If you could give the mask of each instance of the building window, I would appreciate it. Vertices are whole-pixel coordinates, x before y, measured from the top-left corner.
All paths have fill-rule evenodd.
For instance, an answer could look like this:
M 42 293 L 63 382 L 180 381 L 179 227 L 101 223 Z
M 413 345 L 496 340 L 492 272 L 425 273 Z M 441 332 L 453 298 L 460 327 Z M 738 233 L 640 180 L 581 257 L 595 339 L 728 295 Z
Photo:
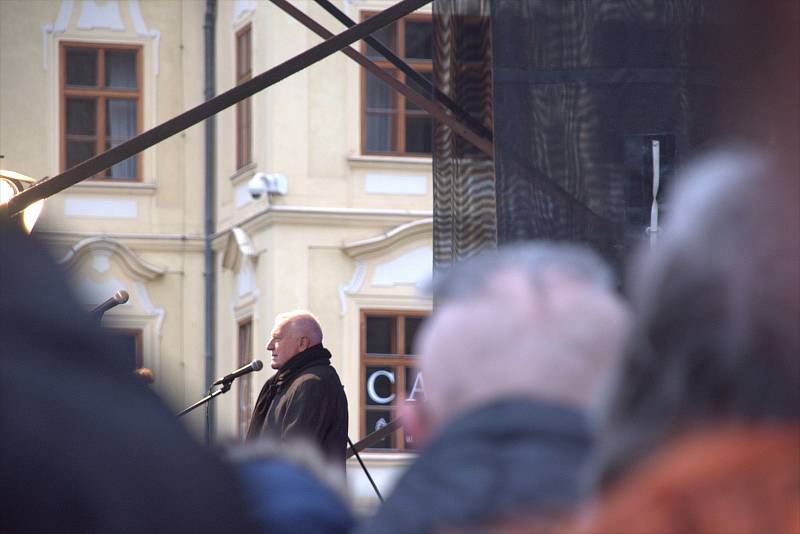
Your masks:
M 61 169 L 68 169 L 133 137 L 141 131 L 141 46 L 61 43 Z M 141 156 L 137 154 L 99 173 L 92 179 L 135 180 L 140 179 Z
M 246 434 L 252 410 L 251 401 L 252 379 L 252 373 L 241 377 L 237 381 L 237 421 L 238 435 L 240 439 L 244 439 Z M 238 360 L 237 369 L 251 362 L 253 356 L 252 319 L 248 318 L 239 323 L 238 328 L 237 348 Z
M 104 328 L 109 352 L 117 358 L 121 358 L 125 363 L 128 368 L 132 371 L 143 366 L 142 343 L 142 334 L 141 330 L 134 330 L 111 328 Z
M 364 311 L 361 318 L 361 419 L 362 437 L 375 432 L 397 417 L 397 408 L 404 402 L 416 402 L 424 400 L 424 384 L 422 376 L 415 366 L 415 357 L 413 353 L 414 341 L 421 325 L 427 314 L 423 312 Z M 371 447 L 377 450 L 405 450 L 415 448 L 413 437 L 402 428 Z
M 427 112 L 419 108 L 367 71 L 362 69 L 362 153 L 369 154 L 427 156 L 432 153 L 432 121 Z M 371 34 L 432 83 L 432 63 L 433 43 L 432 22 L 429 15 L 410 15 Z M 375 50 L 367 45 L 362 45 L 366 55 L 386 71 L 405 83 L 406 75 L 397 69 Z M 428 94 L 412 81 L 410 86 L 424 94 Z M 374 13 L 365 13 L 365 20 Z
M 252 124 L 251 97 L 236 104 L 236 160 L 238 170 L 252 162 Z M 238 85 L 251 79 L 252 75 L 252 61 L 251 26 L 247 25 L 236 33 L 236 84 Z

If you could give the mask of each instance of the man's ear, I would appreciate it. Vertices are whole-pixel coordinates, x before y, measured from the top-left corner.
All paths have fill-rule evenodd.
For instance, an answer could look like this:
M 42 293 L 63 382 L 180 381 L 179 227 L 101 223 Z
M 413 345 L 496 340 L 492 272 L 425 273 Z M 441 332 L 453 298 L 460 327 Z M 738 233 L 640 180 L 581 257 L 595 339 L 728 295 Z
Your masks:
M 299 339 L 298 347 L 301 352 L 309 348 L 310 346 L 310 342 L 309 337 L 305 336 L 301 336 Z

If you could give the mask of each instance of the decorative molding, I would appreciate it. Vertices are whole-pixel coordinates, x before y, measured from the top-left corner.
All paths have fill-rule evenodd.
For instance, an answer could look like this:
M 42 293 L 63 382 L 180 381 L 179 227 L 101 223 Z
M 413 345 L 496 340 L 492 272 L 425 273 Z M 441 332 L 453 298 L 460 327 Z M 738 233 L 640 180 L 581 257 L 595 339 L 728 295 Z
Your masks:
M 427 183 L 429 178 L 424 175 L 405 175 L 389 174 L 369 173 L 365 176 L 364 189 L 367 194 L 423 196 L 427 194 L 428 190 Z
M 397 285 L 414 285 L 420 288 L 429 283 L 432 277 L 433 261 L 432 249 L 429 245 L 415 249 L 389 261 L 376 266 L 372 272 L 371 287 L 389 287 Z
M 235 0 L 234 7 L 234 13 L 232 19 L 232 26 L 235 27 L 240 23 L 245 16 L 254 12 L 257 6 L 257 2 L 254 0 Z
M 74 6 L 74 0 L 62 0 L 60 7 L 59 14 L 55 22 L 51 24 L 46 24 L 42 26 L 43 47 L 42 46 L 43 62 L 43 68 L 46 72 L 48 68 L 48 52 L 49 48 L 48 43 L 50 35 L 63 33 L 67 28 Z
M 153 71 L 155 76 L 159 76 L 159 59 L 160 37 L 160 31 L 156 29 L 148 29 L 146 25 L 140 9 L 139 0 L 128 0 L 128 10 L 137 35 L 141 37 L 147 37 L 153 39 L 154 43 L 153 50 Z
M 257 258 L 257 254 L 253 245 L 251 239 L 247 233 L 239 227 L 233 227 L 228 235 L 224 248 L 222 263 L 223 267 L 235 271 L 239 271 L 242 261 L 242 256 L 254 263 Z
M 163 275 L 167 270 L 146 261 L 122 243 L 104 236 L 87 238 L 74 245 L 58 262 L 63 265 L 66 270 L 73 270 L 87 255 L 94 256 L 95 254 L 113 256 L 119 259 L 120 263 L 129 275 L 139 280 L 153 280 Z
M 81 196 L 74 195 L 64 196 L 64 213 L 65 217 L 87 218 L 116 219 L 136 219 L 138 216 L 138 204 L 136 200 L 123 198 L 103 197 L 86 198 Z
M 100 5 L 96 0 L 82 0 L 80 16 L 76 27 L 81 30 L 104 29 L 109 29 L 113 31 L 124 31 L 125 27 L 122 18 L 119 6 L 118 0 L 108 0 Z
M 361 289 L 367 270 L 366 262 L 362 261 L 356 261 L 356 267 L 353 275 L 349 283 L 339 285 L 338 292 L 340 303 L 340 316 L 346 316 L 346 296 L 355 294 Z
M 418 236 L 423 234 L 432 235 L 433 227 L 433 218 L 429 217 L 402 224 L 382 234 L 371 238 L 344 243 L 342 248 L 345 253 L 352 258 L 356 258 L 380 251 L 394 245 L 403 240 Z

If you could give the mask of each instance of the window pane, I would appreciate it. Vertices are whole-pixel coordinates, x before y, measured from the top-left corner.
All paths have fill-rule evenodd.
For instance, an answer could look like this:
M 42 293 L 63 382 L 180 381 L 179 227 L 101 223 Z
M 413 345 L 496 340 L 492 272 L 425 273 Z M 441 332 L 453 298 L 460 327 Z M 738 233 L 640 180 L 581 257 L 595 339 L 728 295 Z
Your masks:
M 66 168 L 68 169 L 94 156 L 95 154 L 95 142 L 88 142 L 66 141 Z
M 106 104 L 106 150 L 118 145 L 136 135 L 137 119 L 137 101 L 132 99 L 107 99 Z M 114 178 L 132 178 L 137 177 L 137 157 L 133 156 L 115 165 L 110 169 L 106 171 L 106 176 Z
M 370 73 L 366 73 L 366 101 L 368 110 L 394 110 L 396 106 L 394 95 L 394 91 L 386 84 Z
M 384 427 L 392 420 L 393 414 L 392 410 L 366 410 L 365 434 L 368 435 Z M 370 448 L 395 448 L 394 441 L 394 433 L 392 433 Z
M 66 101 L 66 122 L 65 129 L 67 135 L 87 135 L 92 136 L 96 135 L 96 101 L 92 99 L 82 99 L 68 98 Z
M 365 394 L 366 404 L 372 406 L 387 406 L 392 405 L 396 397 L 395 390 L 396 376 L 393 368 L 389 367 L 367 366 L 365 376 Z
M 424 318 L 420 317 L 406 317 L 405 320 L 404 353 L 408 355 L 415 354 L 415 343 L 417 334 L 421 325 L 422 325 Z
M 387 114 L 367 114 L 366 121 L 366 150 L 370 152 L 390 152 L 394 150 L 394 133 L 395 116 Z
M 66 84 L 76 86 L 97 86 L 97 55 L 98 53 L 96 49 L 83 49 L 71 48 L 66 50 Z
M 108 88 L 137 89 L 136 51 L 105 51 L 105 74 L 106 78 L 105 83 Z
M 432 123 L 431 119 L 427 117 L 406 116 L 406 152 L 417 153 L 423 153 L 428 154 L 432 152 Z
M 418 84 L 412 79 L 410 77 L 407 78 L 409 86 L 429 99 L 433 99 L 432 87 L 429 89 L 424 88 Z M 406 110 L 418 110 L 422 109 L 417 106 L 410 100 L 406 98 Z M 433 76 L 431 72 L 422 72 L 421 75 L 430 82 L 432 82 Z
M 406 58 L 421 59 L 432 59 L 432 52 L 433 48 L 432 39 L 432 22 L 415 22 L 407 21 L 405 25 L 405 54 Z
M 251 46 L 250 42 L 251 36 L 251 31 L 248 29 L 247 31 L 239 35 L 237 39 L 237 48 L 236 52 L 237 56 L 237 71 L 236 69 L 237 80 L 251 73 Z
M 393 353 L 392 342 L 394 335 L 395 318 L 391 317 L 367 317 L 366 322 L 366 352 L 373 354 L 389 354 Z
M 371 36 L 376 39 L 392 51 L 396 53 L 396 36 L 397 32 L 396 27 L 396 23 L 392 23 L 392 24 L 375 31 Z M 374 58 L 382 59 L 384 56 L 367 44 L 367 57 Z

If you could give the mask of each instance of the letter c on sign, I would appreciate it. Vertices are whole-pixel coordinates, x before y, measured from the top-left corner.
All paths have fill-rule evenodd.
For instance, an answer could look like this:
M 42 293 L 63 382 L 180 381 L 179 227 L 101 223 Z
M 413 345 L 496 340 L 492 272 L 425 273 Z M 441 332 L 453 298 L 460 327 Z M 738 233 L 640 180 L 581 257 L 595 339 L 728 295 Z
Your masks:
M 370 375 L 367 382 L 367 389 L 369 397 L 375 402 L 379 404 L 386 404 L 392 402 L 395 397 L 394 393 L 386 397 L 379 396 L 375 389 L 375 381 L 380 376 L 384 376 L 389 380 L 391 384 L 395 384 L 395 379 L 394 374 L 386 370 L 378 370 Z

